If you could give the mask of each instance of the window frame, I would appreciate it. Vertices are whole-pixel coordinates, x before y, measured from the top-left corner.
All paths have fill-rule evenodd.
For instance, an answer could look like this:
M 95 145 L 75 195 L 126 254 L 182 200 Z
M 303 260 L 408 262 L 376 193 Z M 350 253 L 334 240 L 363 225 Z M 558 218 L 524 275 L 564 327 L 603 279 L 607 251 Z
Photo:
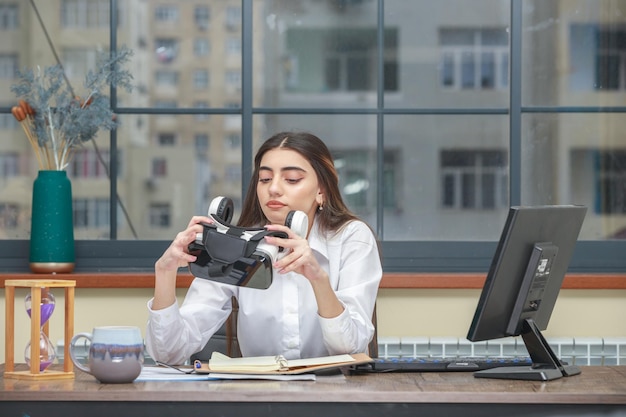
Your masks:
M 509 57 L 509 84 L 510 102 L 508 107 L 492 109 L 422 109 L 384 108 L 384 100 L 379 100 L 376 109 L 345 108 L 327 110 L 328 114 L 376 114 L 378 122 L 377 137 L 378 148 L 382 150 L 384 142 L 382 125 L 386 114 L 507 114 L 510 122 L 510 136 L 509 159 L 510 175 L 509 200 L 511 205 L 519 205 L 521 200 L 521 118 L 524 113 L 590 113 L 607 112 L 626 113 L 626 107 L 544 107 L 522 106 L 521 98 L 522 14 L 522 0 L 510 0 L 511 11 Z M 428 272 L 469 273 L 487 271 L 496 246 L 496 241 L 392 241 L 382 240 L 381 245 L 384 272 Z M 111 199 L 110 240 L 76 240 L 76 272 L 124 272 L 153 271 L 154 262 L 171 242 L 164 240 L 118 240 L 116 226 L 118 213 L 116 201 Z M 252 120 L 254 115 L 287 112 L 283 109 L 254 107 L 252 89 L 252 53 L 253 43 L 252 22 L 253 0 L 241 0 L 242 56 L 241 109 L 206 109 L 207 114 L 239 114 L 242 119 L 241 143 L 242 161 L 248 161 L 241 166 L 242 187 L 241 194 L 243 199 L 251 175 L 253 155 Z M 601 241 L 578 241 L 570 268 L 572 272 L 610 273 L 626 271 L 626 240 L 605 240 Z M 0 240 L 0 267 L 6 272 L 24 272 L 28 270 L 29 240 Z M 378 68 L 377 97 L 384 97 L 384 0 L 376 0 L 378 9 L 377 41 L 379 45 Z M 119 108 L 113 95 L 112 105 L 116 113 L 160 115 L 196 114 L 199 109 L 178 109 L 174 112 L 165 108 Z M 379 186 L 376 206 L 378 225 L 374 232 L 383 237 L 383 187 Z M 111 166 L 112 178 L 110 182 L 111 196 L 116 196 L 118 164 L 112 161 Z M 111 131 L 111 154 L 117 154 L 117 132 Z M 290 114 L 312 114 L 311 109 L 288 109 Z M 378 168 L 377 183 L 383 184 L 385 170 Z M 115 48 L 117 44 L 116 29 L 111 31 L 111 44 Z M 384 166 L 383 152 L 379 152 L 376 159 L 379 167 Z M 111 25 L 115 29 L 117 13 L 111 13 Z M 117 9 L 118 0 L 111 0 L 112 11 Z M 2 109 L 5 113 L 11 109 Z

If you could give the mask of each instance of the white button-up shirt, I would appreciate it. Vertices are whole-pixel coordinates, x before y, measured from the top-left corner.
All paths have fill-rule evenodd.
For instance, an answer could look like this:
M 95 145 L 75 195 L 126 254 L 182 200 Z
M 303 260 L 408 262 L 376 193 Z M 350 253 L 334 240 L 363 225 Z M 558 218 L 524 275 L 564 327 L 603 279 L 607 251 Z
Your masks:
M 227 319 L 231 310 L 231 296 L 236 296 L 239 306 L 237 335 L 242 356 L 262 356 L 282 354 L 288 359 L 314 357 L 347 353 L 365 352 L 374 332 L 371 319 L 382 274 L 382 268 L 376 239 L 369 227 L 361 221 L 351 221 L 336 233 L 325 236 L 319 232 L 316 222 L 311 230 L 308 240 L 318 262 L 329 275 L 330 284 L 344 307 L 343 313 L 333 318 L 323 318 L 317 314 L 317 304 L 310 283 L 304 276 L 294 273 L 281 274 L 274 272 L 272 285 L 266 290 L 232 286 L 200 278 L 194 279 L 181 306 L 176 303 L 166 309 L 152 310 L 152 300 L 148 301 L 149 317 L 146 335 L 147 351 L 154 359 L 168 363 L 183 363 L 194 353 L 200 350 Z

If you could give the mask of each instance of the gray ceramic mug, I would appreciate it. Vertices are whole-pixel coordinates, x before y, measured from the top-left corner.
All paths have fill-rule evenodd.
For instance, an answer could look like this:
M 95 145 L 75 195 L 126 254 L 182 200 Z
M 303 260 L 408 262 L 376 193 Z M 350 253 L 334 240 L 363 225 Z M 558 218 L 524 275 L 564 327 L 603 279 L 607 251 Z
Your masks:
M 139 327 L 130 326 L 104 326 L 94 328 L 92 333 L 79 333 L 73 336 L 70 345 L 70 356 L 72 361 L 77 368 L 92 375 L 99 381 L 103 383 L 130 383 L 138 377 L 141 371 L 144 359 L 144 345 Z M 83 338 L 90 341 L 87 364 L 82 363 L 78 360 L 76 342 Z

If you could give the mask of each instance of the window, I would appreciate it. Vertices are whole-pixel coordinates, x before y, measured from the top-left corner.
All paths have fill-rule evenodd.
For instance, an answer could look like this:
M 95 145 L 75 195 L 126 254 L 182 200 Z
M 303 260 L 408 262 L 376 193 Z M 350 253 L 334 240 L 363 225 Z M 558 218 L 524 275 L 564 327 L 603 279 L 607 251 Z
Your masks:
M 622 214 L 626 213 L 626 150 L 615 150 L 610 152 L 606 151 L 602 151 L 596 152 L 596 167 L 598 179 L 598 185 L 596 190 L 597 196 L 597 200 L 599 204 L 598 212 L 607 214 Z
M 507 193 L 507 179 L 506 152 L 495 150 L 491 151 L 455 150 L 453 151 L 442 151 L 440 155 L 442 196 L 441 203 L 444 208 L 448 208 L 468 210 L 479 209 L 494 209 L 508 206 Z
M 197 57 L 201 57 L 208 56 L 210 52 L 210 43 L 208 39 L 204 38 L 195 38 L 193 43 L 193 47 L 194 55 Z
M 209 104 L 208 101 L 202 100 L 198 100 L 193 103 L 193 107 L 197 109 L 205 109 L 209 108 Z M 204 113 L 200 113 L 194 115 L 195 120 L 202 121 L 207 120 L 209 119 L 209 115 Z
M 225 144 L 227 148 L 232 149 L 239 149 L 241 145 L 241 138 L 240 134 L 235 133 L 231 133 L 226 136 L 225 140 Z
M 622 90 L 626 89 L 626 28 L 618 29 L 609 29 L 597 28 L 596 41 L 596 71 L 595 88 L 598 90 Z
M 225 23 L 228 30 L 236 30 L 240 27 L 242 17 L 241 12 L 241 8 L 239 7 L 228 6 L 226 9 L 226 19 Z
M 178 41 L 174 39 L 157 39 L 155 42 L 155 51 L 157 62 L 164 64 L 170 63 L 174 61 L 178 53 Z
M 168 6 L 157 6 L 155 9 L 155 20 L 162 23 L 169 22 L 177 22 L 179 19 L 179 14 L 178 7 L 174 6 Z
M 617 0 L 535 0 L 361 1 L 349 7 L 337 7 L 341 1 L 212 0 L 186 1 L 57 0 L 36 2 L 77 94 L 82 95 L 82 74 L 94 64 L 90 51 L 127 44 L 136 51 L 130 68 L 141 87 L 129 94 L 119 90 L 111 104 L 122 123 L 116 131 L 99 133 L 97 140 L 112 173 L 109 184 L 88 143 L 68 169 L 78 207 L 76 223 L 87 225 L 76 230 L 78 257 L 95 247 L 111 260 L 112 271 L 129 265 L 145 271 L 153 269 L 153 260 L 193 213 L 206 212 L 207 203 L 217 195 L 228 195 L 239 208 L 250 177 L 251 158 L 263 139 L 280 130 L 310 130 L 326 140 L 336 158 L 341 190 L 351 209 L 369 223 L 380 238 L 386 272 L 485 271 L 508 204 L 583 204 L 590 207 L 581 239 L 581 256 L 573 259 L 572 271 L 620 272 L 626 270 L 626 243 L 622 169 L 626 126 L 624 37 L 626 18 Z M 2 161 L 0 204 L 19 211 L 17 227 L 0 240 L 0 268 L 27 271 L 28 254 L 18 250 L 28 240 L 29 179 L 38 165 L 23 132 L 9 112 L 15 97 L 10 90 L 16 71 L 24 66 L 53 64 L 53 56 L 26 1 L 0 0 L 0 28 L 4 41 L 0 54 L 0 87 L 5 101 L 0 106 L 0 148 L 3 155 L 18 154 Z M 167 163 L 154 168 L 167 174 L 151 190 L 146 183 L 156 157 Z M 120 240 L 138 239 L 137 250 L 118 255 Z M 77 267 L 87 272 L 100 267 L 86 256 L 77 260 Z M 195 78 L 195 70 L 206 70 L 208 76 Z M 116 185 L 118 195 L 111 195 L 111 183 Z M 478 255 L 469 259 L 465 247 Z M 109 222 L 94 220 L 109 215 Z M 3 27 L 16 24 L 20 31 Z M 207 81 L 207 90 L 196 89 Z
M 0 178 L 4 178 L 6 179 L 20 175 L 19 164 L 19 154 L 16 152 L 0 152 Z
M 232 90 L 240 90 L 241 86 L 241 72 L 238 70 L 228 70 L 225 74 L 225 82 L 228 87 Z
M 376 29 L 360 29 L 334 28 L 322 30 L 291 28 L 286 33 L 287 54 L 282 57 L 284 84 L 289 91 L 301 92 L 376 91 L 377 73 L 377 48 Z M 385 69 L 384 88 L 388 91 L 393 91 L 398 89 L 397 44 L 397 29 L 385 29 L 385 48 L 384 65 Z M 319 56 L 323 65 L 321 77 L 310 72 L 310 55 Z
M 19 13 L 18 9 L 17 4 L 4 4 L 0 6 L 0 30 L 13 30 L 19 28 Z
M 108 228 L 110 224 L 110 203 L 109 199 L 101 198 L 73 198 L 74 227 L 78 229 L 95 228 L 104 229 Z
M 19 216 L 20 210 L 18 205 L 13 203 L 0 203 L 0 229 L 8 230 L 9 229 L 16 229 L 18 226 Z
M 18 56 L 15 54 L 4 54 L 0 53 L 0 79 L 11 79 L 15 78 L 17 72 L 18 66 Z
M 68 175 L 74 178 L 97 178 L 106 179 L 108 176 L 105 168 L 100 161 L 94 149 L 78 149 L 75 153 L 67 169 Z M 100 154 L 104 162 L 108 164 L 109 158 L 109 151 L 100 150 Z
M 375 165 L 377 156 L 375 152 L 358 149 L 352 149 L 348 151 L 335 151 L 331 149 L 337 171 L 341 179 L 341 185 L 340 190 L 344 199 L 350 208 L 360 214 L 364 214 L 377 198 L 375 185 L 376 179 L 371 167 Z M 384 154 L 384 171 L 385 180 L 383 204 L 385 208 L 397 209 L 396 189 L 402 186 L 397 183 L 395 172 L 400 169 L 396 151 L 386 150 Z
M 203 89 L 207 89 L 209 86 L 209 74 L 207 70 L 201 69 L 203 70 L 194 70 L 193 75 L 193 85 L 194 89 L 198 90 Z
M 170 226 L 170 203 L 151 203 L 150 206 L 149 213 L 150 225 L 151 227 L 166 228 Z
M 176 135 L 173 133 L 160 133 L 157 140 L 159 146 L 174 146 L 176 143 Z
M 10 114 L 0 114 L 0 129 L 5 130 L 14 130 L 19 128 L 19 124 L 15 118 Z
M 232 55 L 239 56 L 241 53 L 241 42 L 239 38 L 228 38 L 226 39 L 225 50 L 227 55 Z
M 96 67 L 97 56 L 98 52 L 93 48 L 64 48 L 62 51 L 62 61 L 68 77 L 73 78 L 84 77 L 86 73 Z
M 152 161 L 152 171 L 151 173 L 152 177 L 158 178 L 163 177 L 167 177 L 167 159 L 165 158 L 160 157 L 158 158 L 154 158 Z
M 199 30 L 204 30 L 208 29 L 210 17 L 209 6 L 196 6 L 194 9 L 194 20 L 196 25 Z
M 508 34 L 506 29 L 469 29 L 445 28 L 439 30 L 439 39 L 441 50 L 441 85 L 446 88 L 467 89 L 502 89 L 508 87 Z
M 204 152 L 208 151 L 209 147 L 209 135 L 204 133 L 196 133 L 194 136 L 194 149 L 198 152 Z
M 63 0 L 61 6 L 61 17 L 63 27 L 68 28 L 82 29 L 89 28 L 109 28 L 110 20 L 109 0 Z
M 177 86 L 179 81 L 179 72 L 177 71 L 161 70 L 157 70 L 155 74 L 155 80 L 156 84 L 160 85 Z

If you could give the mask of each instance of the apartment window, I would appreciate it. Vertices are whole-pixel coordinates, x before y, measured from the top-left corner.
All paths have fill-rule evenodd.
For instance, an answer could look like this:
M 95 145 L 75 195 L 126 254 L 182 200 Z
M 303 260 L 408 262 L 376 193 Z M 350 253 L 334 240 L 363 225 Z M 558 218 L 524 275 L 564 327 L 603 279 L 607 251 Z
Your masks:
M 170 226 L 171 220 L 171 209 L 169 203 L 151 203 L 149 209 L 149 218 L 150 226 L 160 228 L 166 228 Z
M 108 228 L 110 224 L 110 203 L 109 199 L 103 198 L 74 198 L 73 203 L 74 226 L 78 229 L 83 228 Z
M 110 12 L 109 8 L 110 0 L 63 0 L 61 6 L 61 23 L 64 28 L 76 28 L 80 29 L 89 28 L 108 28 L 110 21 Z
M 230 164 L 226 166 L 225 171 L 225 181 L 229 182 L 230 183 L 236 183 L 240 181 L 241 179 L 241 167 L 237 164 Z
M 207 89 L 209 86 L 209 73 L 207 70 L 201 69 L 203 70 L 194 70 L 193 75 L 193 85 L 194 89 L 198 90 Z
M 210 52 L 210 43 L 208 39 L 204 38 L 195 38 L 193 42 L 193 46 L 194 56 L 199 57 L 208 56 Z
M 157 141 L 159 146 L 174 146 L 176 143 L 176 135 L 173 133 L 159 133 L 158 136 Z
M 626 29 L 615 30 L 598 28 L 596 36 L 596 54 L 595 58 L 596 62 L 595 69 L 596 67 L 595 88 L 598 90 L 622 90 L 626 89 Z
M 441 178 L 441 203 L 444 208 L 468 210 L 479 209 L 493 209 L 506 207 L 508 203 L 507 197 L 508 183 L 506 151 L 497 150 L 450 150 L 441 152 L 440 156 Z
M 4 178 L 6 179 L 20 175 L 19 168 L 19 154 L 15 152 L 6 152 L 4 153 L 0 152 L 0 178 Z
M 175 108 L 179 105 L 178 104 L 176 100 L 155 100 L 154 105 L 155 108 L 165 109 L 168 108 Z
M 506 29 L 468 29 L 447 28 L 439 30 L 439 38 L 441 55 L 440 74 L 441 85 L 445 88 L 464 89 L 505 89 L 508 85 L 508 33 Z
M 19 25 L 19 17 L 18 8 L 17 4 L 5 4 L 0 6 L 0 30 L 10 30 L 17 29 Z
M 18 205 L 13 203 L 6 203 L 2 202 L 0 205 L 0 229 L 8 230 L 9 229 L 16 229 L 18 226 L 19 214 L 20 210 Z
M 99 52 L 93 48 L 64 48 L 62 52 L 62 58 L 65 71 L 70 78 L 84 77 L 89 71 L 96 67 Z
M 241 40 L 238 38 L 232 38 L 232 37 L 226 39 L 225 50 L 227 55 L 233 55 L 237 56 L 241 55 Z
M 204 133 L 196 133 L 194 136 L 194 149 L 198 152 L 204 152 L 208 151 L 209 147 L 209 135 Z
M 158 178 L 161 177 L 167 177 L 167 159 L 162 157 L 158 157 L 160 158 L 154 158 L 152 161 L 152 168 L 151 173 L 152 177 Z
M 156 84 L 166 86 L 164 85 L 173 86 L 177 86 L 179 81 L 179 71 L 157 70 L 155 74 L 155 80 Z
M 106 178 L 108 177 L 106 169 L 100 161 L 94 149 L 79 149 L 76 150 L 68 167 L 68 175 L 74 178 Z M 104 162 L 108 163 L 110 155 L 109 151 L 100 150 L 100 154 Z
M 226 19 L 225 23 L 228 30 L 234 30 L 238 29 L 241 23 L 242 16 L 241 13 L 241 7 L 236 7 L 230 6 L 226 8 Z
M 0 54 L 0 78 L 7 79 L 11 79 L 15 78 L 18 68 L 18 58 L 17 54 Z
M 155 20 L 158 22 L 164 23 L 168 22 L 173 23 L 177 22 L 179 19 L 179 11 L 177 6 L 163 5 L 165 6 L 157 6 L 154 11 L 155 11 Z
M 332 151 L 336 169 L 340 178 L 340 190 L 343 197 L 350 208 L 360 213 L 367 209 L 377 197 L 375 193 L 375 185 L 376 179 L 371 167 L 376 165 L 376 152 L 370 150 L 356 149 L 351 149 L 347 151 Z M 399 169 L 397 151 L 385 150 L 384 155 L 383 175 L 385 179 L 383 203 L 385 208 L 397 208 L 396 190 L 401 185 L 397 183 L 396 173 Z
M 287 51 L 282 64 L 284 84 L 289 91 L 298 92 L 311 92 L 372 91 L 376 90 L 377 74 L 377 32 L 375 28 L 367 29 L 332 28 L 323 30 L 291 28 L 286 33 Z M 397 29 L 386 29 L 384 63 L 385 70 L 384 87 L 387 91 L 395 91 L 398 87 Z M 311 55 L 319 55 L 323 66 L 323 74 L 316 74 L 310 71 L 310 64 L 305 64 Z
M 19 124 L 12 114 L 8 114 L 4 113 L 6 114 L 0 114 L 0 129 L 12 130 L 17 129 L 18 129 L 19 125 Z
M 196 6 L 194 9 L 194 20 L 196 25 L 199 30 L 204 30 L 208 29 L 210 17 L 210 12 L 208 6 Z
M 199 109 L 205 109 L 209 108 L 209 102 L 204 100 L 197 100 L 199 101 L 194 101 L 193 106 L 194 108 Z M 209 119 L 209 115 L 205 113 L 199 113 L 194 115 L 195 120 L 204 121 L 202 120 L 207 120 Z
M 240 89 L 241 87 L 241 72 L 238 70 L 227 70 L 225 74 L 225 84 L 231 89 Z
M 177 56 L 179 47 L 177 39 L 169 39 L 161 38 L 155 40 L 155 50 L 157 62 L 165 64 L 173 62 Z
M 596 200 L 599 206 L 597 212 L 608 214 L 622 214 L 626 213 L 626 150 L 614 150 L 609 152 L 605 151 L 600 151 L 596 152 L 597 189 L 596 190 L 597 196 Z
M 241 135 L 238 133 L 231 133 L 226 136 L 225 140 L 225 144 L 228 149 L 239 149 L 241 145 Z

